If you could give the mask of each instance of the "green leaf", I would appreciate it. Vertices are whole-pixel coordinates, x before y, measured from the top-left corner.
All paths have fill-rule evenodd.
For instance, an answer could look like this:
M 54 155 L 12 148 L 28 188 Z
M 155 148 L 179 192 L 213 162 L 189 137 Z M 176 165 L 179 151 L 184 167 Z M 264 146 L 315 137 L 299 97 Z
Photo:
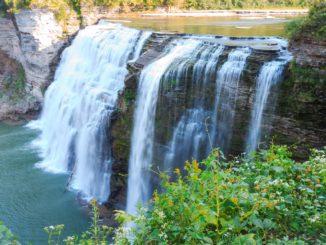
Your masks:
M 234 245 L 256 245 L 256 242 L 254 238 L 255 234 L 248 234 L 244 235 L 241 235 L 234 239 L 233 243 L 231 244 Z
M 212 239 L 208 237 L 204 237 L 203 239 L 205 242 L 205 244 L 214 244 Z
M 260 219 L 256 218 L 253 219 L 253 224 L 258 228 L 263 229 L 264 228 L 264 224 L 263 223 Z

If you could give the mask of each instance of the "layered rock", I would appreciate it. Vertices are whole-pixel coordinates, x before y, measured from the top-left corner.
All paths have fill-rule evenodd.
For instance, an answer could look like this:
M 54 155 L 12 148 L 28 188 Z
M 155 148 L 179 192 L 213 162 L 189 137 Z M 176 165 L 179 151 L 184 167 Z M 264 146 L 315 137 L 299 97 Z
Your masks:
M 293 53 L 293 60 L 287 71 L 285 79 L 281 86 L 276 112 L 274 116 L 274 122 L 272 132 L 275 137 L 275 141 L 285 144 L 292 145 L 296 158 L 305 158 L 309 153 L 309 149 L 315 147 L 320 148 L 324 146 L 326 141 L 325 114 L 326 116 L 326 42 L 304 38 L 300 39 L 290 40 L 289 50 Z
M 20 100 L 10 100 L 10 96 L 3 97 L 2 108 L 7 108 L 2 110 L 0 120 L 6 118 L 14 119 L 23 118 L 32 111 L 34 115 L 40 108 L 39 104 L 41 103 L 43 96 L 43 92 L 52 80 L 61 52 L 69 42 L 69 37 L 79 29 L 79 22 L 73 18 L 68 22 L 69 26 L 69 33 L 64 32 L 63 28 L 56 19 L 54 13 L 48 10 L 40 9 L 29 10 L 23 9 L 18 12 L 20 13 L 14 15 L 0 18 L 0 49 L 6 56 L 8 61 L 3 61 L 8 63 L 10 59 L 18 63 L 22 66 L 24 73 L 24 82 L 25 86 L 24 96 L 20 96 Z M 2 73 L 0 75 L 4 76 L 6 74 Z M 20 75 L 17 73 L 12 76 Z M 15 73 L 15 69 L 11 72 Z M 14 114 L 17 116 L 12 116 Z
M 325 64 L 326 66 L 326 40 L 322 41 L 318 41 L 311 38 L 312 39 L 304 38 L 300 39 L 296 38 L 296 39 L 290 41 L 289 49 L 293 54 L 295 58 L 296 63 L 302 66 L 313 67 L 311 68 L 320 69 L 326 69 Z

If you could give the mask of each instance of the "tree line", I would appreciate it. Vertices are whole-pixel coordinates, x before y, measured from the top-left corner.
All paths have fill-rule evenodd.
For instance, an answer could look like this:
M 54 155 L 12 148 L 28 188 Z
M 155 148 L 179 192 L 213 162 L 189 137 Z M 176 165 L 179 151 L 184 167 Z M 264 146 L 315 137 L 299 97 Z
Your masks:
M 129 6 L 137 10 L 151 10 L 160 7 L 175 7 L 179 9 L 213 9 L 258 8 L 288 7 L 308 7 L 313 3 L 323 1 L 321 0 L 0 0 L 0 8 L 5 9 L 8 11 L 15 11 L 21 8 L 40 7 L 52 7 L 64 5 L 69 6 L 74 10 L 78 11 L 82 5 L 105 6 Z

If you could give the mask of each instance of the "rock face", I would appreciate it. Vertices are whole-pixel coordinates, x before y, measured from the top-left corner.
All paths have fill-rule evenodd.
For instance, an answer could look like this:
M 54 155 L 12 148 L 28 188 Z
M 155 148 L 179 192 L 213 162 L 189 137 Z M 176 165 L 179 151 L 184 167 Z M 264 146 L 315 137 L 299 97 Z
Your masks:
M 293 54 L 295 58 L 296 63 L 302 66 L 310 67 L 321 70 L 322 68 L 326 69 L 325 67 L 326 63 L 326 40 L 324 41 L 316 41 L 311 39 L 307 39 L 306 38 L 302 39 L 299 39 L 291 40 L 289 48 L 290 50 Z
M 279 97 L 273 123 L 272 133 L 275 137 L 276 143 L 280 143 L 293 145 L 296 158 L 305 158 L 309 153 L 309 149 L 313 147 L 319 148 L 325 146 L 326 138 L 325 116 L 326 114 L 326 41 L 319 42 L 305 39 L 290 40 L 289 48 L 293 55 L 293 60 L 286 74 L 285 80 L 281 85 Z
M 7 63 L 14 62 L 21 65 L 23 69 L 24 92 L 20 91 L 20 97 L 19 101 L 11 99 L 11 94 L 2 96 L 2 100 L 0 112 L 0 120 L 5 119 L 11 119 L 15 120 L 20 118 L 29 117 L 29 113 L 35 114 L 40 108 L 39 104 L 41 103 L 44 90 L 52 80 L 55 69 L 59 59 L 60 53 L 69 42 L 69 34 L 73 34 L 78 30 L 79 26 L 78 22 L 72 20 L 68 23 L 70 32 L 65 34 L 62 27 L 56 20 L 53 12 L 41 9 L 24 10 L 13 16 L 0 18 L 0 50 L 4 58 L 3 62 Z M 0 79 L 2 76 L 0 83 L 4 83 L 3 78 L 9 71 L 0 71 Z M 18 69 L 11 69 L 12 76 L 19 76 Z M 2 91 L 4 95 L 6 91 Z
M 26 93 L 25 88 L 25 84 L 26 82 L 24 69 L 19 62 L 11 58 L 5 53 L 0 49 L 0 120 L 6 120 L 15 121 L 23 119 L 25 114 L 31 116 L 35 114 L 39 109 L 39 104 L 37 100 L 31 96 Z
M 57 22 L 53 13 L 45 10 L 21 10 L 19 14 L 15 15 L 15 19 L 18 36 L 20 40 L 20 46 L 23 56 L 21 58 L 21 62 L 25 70 L 27 82 L 31 87 L 31 93 L 38 98 L 42 98 L 42 88 L 48 83 L 51 73 L 50 65 L 58 54 L 59 50 L 64 46 L 65 42 L 63 35 L 63 29 Z

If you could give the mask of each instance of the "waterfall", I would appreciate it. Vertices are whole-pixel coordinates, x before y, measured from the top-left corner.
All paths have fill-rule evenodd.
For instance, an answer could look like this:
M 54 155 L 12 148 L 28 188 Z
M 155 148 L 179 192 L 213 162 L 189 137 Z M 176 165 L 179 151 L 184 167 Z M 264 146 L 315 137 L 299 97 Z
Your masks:
M 164 162 L 164 166 L 165 170 L 171 170 L 177 167 L 181 168 L 186 160 L 197 159 L 201 159 L 206 152 L 205 148 L 209 144 L 205 125 L 205 121 L 211 114 L 202 108 L 188 109 L 183 116 L 174 130 L 172 139 L 168 146 L 169 150 L 165 156 Z
M 211 136 L 214 142 L 214 146 L 219 146 L 226 153 L 232 137 L 232 131 L 234 120 L 236 105 L 238 89 L 240 77 L 245 67 L 247 58 L 251 53 L 251 48 L 238 48 L 232 51 L 231 51 L 226 62 L 222 66 L 218 72 L 216 83 L 216 92 L 214 110 L 212 121 L 212 128 Z
M 226 142 L 231 138 L 233 120 L 234 118 L 238 86 L 241 74 L 245 66 L 247 58 L 252 51 L 248 48 L 239 48 L 230 52 L 226 61 L 217 72 L 215 76 L 219 57 L 224 50 L 224 46 L 219 46 L 214 50 L 209 46 L 198 50 L 199 54 L 194 55 L 195 61 L 187 63 L 194 63 L 191 78 L 191 84 L 193 88 L 187 91 L 187 96 L 194 97 L 193 101 L 191 105 L 192 109 L 187 109 L 174 130 L 172 138 L 168 146 L 168 150 L 165 155 L 164 164 L 165 170 L 175 168 L 176 166 L 181 167 L 184 162 L 193 158 L 199 160 L 204 158 L 208 154 L 212 147 L 223 146 L 225 151 L 227 146 Z M 207 85 L 216 79 L 215 98 L 215 102 L 207 101 L 206 95 L 209 89 Z M 180 70 L 179 66 L 165 76 L 167 81 L 172 80 L 180 81 L 182 78 Z M 208 138 L 208 127 L 211 128 L 211 139 Z M 185 71 L 189 69 L 188 67 L 180 67 Z M 217 135 L 216 130 L 221 131 L 221 135 Z M 213 109 L 208 110 L 208 108 L 212 108 L 212 104 L 214 104 Z M 212 123 L 210 124 L 208 119 L 212 119 Z
M 186 105 L 192 108 L 188 110 L 187 109 L 174 130 L 172 138 L 168 146 L 168 150 L 165 156 L 164 163 L 164 167 L 166 170 L 176 166 L 176 164 L 182 164 L 187 160 L 191 160 L 191 158 L 200 159 L 207 153 L 206 148 L 209 149 L 208 138 L 205 122 L 211 115 L 210 111 L 206 109 L 211 106 L 207 104 L 206 93 L 210 81 L 214 80 L 217 65 L 220 56 L 224 50 L 224 46 L 220 45 L 208 45 L 204 44 L 189 58 L 183 59 L 183 63 L 189 66 L 171 66 L 163 80 L 164 85 L 175 81 L 179 84 L 182 79 L 188 80 L 187 72 L 192 68 L 190 84 L 191 89 L 188 90 L 189 94 L 187 96 L 194 98 L 192 105 Z
M 128 62 L 135 62 L 139 56 L 140 56 L 143 49 L 143 47 L 150 36 L 151 36 L 152 32 L 148 31 L 144 31 L 139 38 L 139 39 L 135 48 L 134 54 L 133 55 L 133 59 L 130 61 Z
M 136 214 L 136 204 L 148 201 L 151 194 L 150 187 L 150 181 L 149 168 L 152 163 L 155 120 L 156 105 L 161 79 L 165 72 L 174 61 L 185 57 L 189 57 L 196 49 L 199 45 L 199 41 L 188 39 L 184 40 L 179 40 L 172 42 L 162 56 L 152 63 L 143 69 L 141 73 L 138 88 L 134 118 L 134 123 L 132 135 L 130 159 L 129 164 L 128 191 L 127 196 L 127 213 Z
M 246 142 L 247 152 L 255 151 L 258 148 L 261 137 L 261 128 L 263 117 L 264 110 L 269 99 L 270 91 L 281 79 L 285 65 L 288 63 L 291 57 L 287 52 L 283 52 L 277 59 L 266 63 L 261 67 L 257 80 L 256 85 L 256 92 L 255 96 L 254 103 L 251 115 L 251 120 L 249 126 L 249 130 Z
M 124 27 L 118 24 L 112 24 L 103 22 L 95 26 L 90 26 L 79 32 L 71 46 L 63 52 L 60 64 L 56 72 L 54 81 L 45 93 L 44 106 L 41 117 L 38 121 L 32 124 L 38 126 L 41 131 L 40 139 L 36 142 L 42 151 L 43 161 L 38 166 L 52 172 L 71 172 L 71 187 L 82 192 L 84 198 L 96 197 L 101 203 L 108 199 L 110 191 L 110 175 L 112 161 L 109 134 L 110 119 L 116 105 L 119 91 L 123 89 L 125 76 L 127 75 L 127 62 L 132 58 L 137 58 L 144 43 L 150 34 L 143 35 L 141 31 Z M 137 41 L 141 42 L 137 47 Z

